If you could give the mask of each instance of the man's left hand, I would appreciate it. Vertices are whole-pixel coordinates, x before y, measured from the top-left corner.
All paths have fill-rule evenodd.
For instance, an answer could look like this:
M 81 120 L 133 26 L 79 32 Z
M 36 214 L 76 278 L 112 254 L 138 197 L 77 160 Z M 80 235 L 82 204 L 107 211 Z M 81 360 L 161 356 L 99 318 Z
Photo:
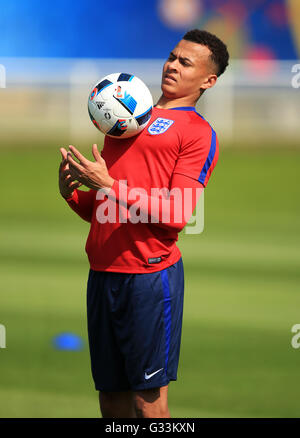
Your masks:
M 92 148 L 92 152 L 95 159 L 95 162 L 90 161 L 83 156 L 74 146 L 70 145 L 69 148 L 71 152 L 67 152 L 67 160 L 69 164 L 69 171 L 72 178 L 80 182 L 84 185 L 92 189 L 97 190 L 105 188 L 111 188 L 115 180 L 109 175 L 105 161 L 102 157 L 97 148 L 97 144 L 93 144 Z M 72 153 L 79 161 L 79 163 L 73 158 Z

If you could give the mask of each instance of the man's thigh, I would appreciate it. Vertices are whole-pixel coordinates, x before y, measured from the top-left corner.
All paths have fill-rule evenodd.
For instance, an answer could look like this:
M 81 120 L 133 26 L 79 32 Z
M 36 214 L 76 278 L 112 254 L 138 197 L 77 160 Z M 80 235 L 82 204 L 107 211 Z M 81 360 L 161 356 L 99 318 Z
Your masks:
M 131 289 L 128 295 L 126 310 L 115 324 L 118 339 L 120 339 L 120 347 L 124 357 L 126 373 L 132 391 L 138 391 L 163 387 L 169 384 L 170 380 L 176 380 L 179 359 L 182 323 L 184 283 L 182 260 L 160 272 L 145 274 L 136 274 L 132 280 Z
M 93 377 L 96 390 L 107 392 L 121 392 L 130 390 L 130 385 L 125 370 L 125 362 L 116 337 L 112 319 L 110 296 L 116 288 L 117 283 L 114 277 L 110 273 L 93 271 L 91 270 L 89 274 L 87 293 L 87 311 L 88 333 L 92 375 Z

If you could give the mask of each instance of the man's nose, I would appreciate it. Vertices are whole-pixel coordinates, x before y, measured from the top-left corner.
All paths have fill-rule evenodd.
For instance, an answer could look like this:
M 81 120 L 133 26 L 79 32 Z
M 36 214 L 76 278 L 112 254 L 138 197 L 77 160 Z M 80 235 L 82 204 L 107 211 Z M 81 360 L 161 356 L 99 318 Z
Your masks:
M 169 61 L 168 65 L 168 69 L 171 70 L 176 70 L 177 72 L 179 65 L 178 59 L 173 59 L 175 60 Z

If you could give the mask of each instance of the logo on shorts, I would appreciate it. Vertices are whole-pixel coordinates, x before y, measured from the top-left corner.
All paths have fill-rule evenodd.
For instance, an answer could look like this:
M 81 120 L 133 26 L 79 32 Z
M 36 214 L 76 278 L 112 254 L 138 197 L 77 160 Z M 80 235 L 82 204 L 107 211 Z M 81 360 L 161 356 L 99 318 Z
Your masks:
M 149 379 L 162 370 L 164 369 L 162 368 L 150 374 L 148 374 L 145 372 L 144 376 L 146 381 L 147 380 Z
M 162 118 L 158 118 L 149 126 L 148 131 L 151 135 L 156 135 L 164 133 L 167 129 L 171 128 L 170 127 L 174 122 L 173 120 Z

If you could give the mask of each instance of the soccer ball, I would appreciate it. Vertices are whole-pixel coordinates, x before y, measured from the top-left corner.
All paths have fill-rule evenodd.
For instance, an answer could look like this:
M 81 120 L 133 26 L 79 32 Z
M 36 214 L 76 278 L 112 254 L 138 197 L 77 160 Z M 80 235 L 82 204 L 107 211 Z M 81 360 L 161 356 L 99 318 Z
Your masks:
M 141 132 L 147 125 L 151 116 L 153 105 L 152 95 L 146 85 L 137 77 L 131 74 L 123 73 L 113 73 L 101 79 L 94 87 L 88 98 L 88 112 L 93 123 L 100 131 L 109 136 L 122 139 L 134 136 Z

